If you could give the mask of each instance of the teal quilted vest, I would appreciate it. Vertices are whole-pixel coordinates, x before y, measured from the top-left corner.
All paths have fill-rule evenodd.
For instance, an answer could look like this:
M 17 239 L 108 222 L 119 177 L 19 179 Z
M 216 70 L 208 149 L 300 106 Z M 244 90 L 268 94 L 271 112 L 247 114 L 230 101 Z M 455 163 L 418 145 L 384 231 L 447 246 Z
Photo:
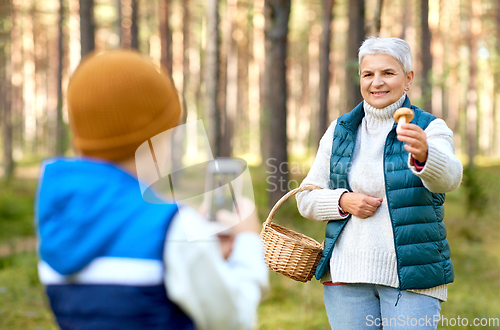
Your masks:
M 453 282 L 454 274 L 449 245 L 446 239 L 446 230 L 443 220 L 445 195 L 440 193 L 433 193 L 424 187 L 421 179 L 412 173 L 407 164 L 408 153 L 404 148 L 404 143 L 397 140 L 395 123 L 386 140 L 384 150 L 384 174 L 386 193 L 393 230 L 400 290 L 413 289 L 425 289 Z M 345 188 L 352 192 L 348 180 L 348 173 L 355 146 L 357 130 L 364 116 L 363 101 L 350 112 L 338 118 L 333 138 L 332 153 L 330 161 L 330 189 Z M 350 217 L 344 220 L 329 221 L 326 228 L 325 248 L 316 270 L 315 276 L 318 280 L 326 273 L 335 243 Z M 415 117 L 412 122 L 424 130 L 435 117 L 412 105 L 407 97 L 402 106 L 410 108 L 414 111 Z

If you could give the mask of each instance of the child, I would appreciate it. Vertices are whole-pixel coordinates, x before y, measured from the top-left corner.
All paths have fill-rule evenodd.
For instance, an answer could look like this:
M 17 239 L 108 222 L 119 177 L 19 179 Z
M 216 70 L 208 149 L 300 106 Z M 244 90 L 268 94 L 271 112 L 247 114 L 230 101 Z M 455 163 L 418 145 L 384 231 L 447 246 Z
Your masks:
M 134 157 L 137 147 L 149 138 L 176 125 L 180 116 L 180 106 L 176 92 L 169 78 L 139 52 L 120 50 L 99 54 L 93 54 L 84 59 L 72 77 L 68 89 L 68 107 L 74 146 L 81 158 L 56 158 L 43 162 L 36 203 L 36 217 L 39 242 L 39 274 L 59 326 L 64 329 L 252 329 L 256 323 L 256 310 L 268 280 L 258 230 L 258 221 L 255 215 L 233 227 L 235 237 L 233 249 L 226 261 L 223 257 L 217 238 L 188 243 L 182 225 L 182 217 L 190 216 L 204 226 L 207 222 L 194 209 L 179 213 L 176 204 L 149 204 L 143 201 L 136 176 Z

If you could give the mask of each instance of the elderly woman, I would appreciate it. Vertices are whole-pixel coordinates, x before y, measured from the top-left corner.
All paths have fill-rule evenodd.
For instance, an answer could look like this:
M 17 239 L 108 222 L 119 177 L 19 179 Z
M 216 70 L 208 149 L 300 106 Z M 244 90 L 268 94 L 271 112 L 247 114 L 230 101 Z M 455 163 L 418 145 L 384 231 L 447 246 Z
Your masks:
M 313 184 L 324 189 L 303 192 L 297 195 L 298 210 L 304 217 L 318 221 L 329 221 L 326 228 L 325 248 L 315 274 L 324 283 L 324 299 L 327 313 L 332 329 L 404 329 L 408 328 L 436 329 L 440 313 L 440 303 L 447 298 L 447 284 L 453 282 L 454 275 L 443 217 L 444 193 L 458 188 L 462 177 L 462 165 L 454 155 L 453 134 L 444 121 L 412 105 L 406 93 L 411 87 L 414 76 L 411 66 L 411 52 L 408 44 L 399 38 L 367 38 L 359 49 L 360 83 L 363 101 L 350 112 L 333 121 L 322 138 L 313 165 L 301 185 Z M 396 110 L 402 107 L 412 108 L 415 116 L 411 123 L 404 124 L 397 131 L 393 116 Z

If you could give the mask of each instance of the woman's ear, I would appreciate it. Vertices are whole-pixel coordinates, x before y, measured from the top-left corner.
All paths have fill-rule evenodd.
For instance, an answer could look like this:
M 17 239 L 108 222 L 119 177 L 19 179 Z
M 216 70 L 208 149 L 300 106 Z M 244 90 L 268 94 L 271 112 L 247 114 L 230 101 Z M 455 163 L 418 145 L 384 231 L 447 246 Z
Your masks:
M 411 86 L 414 78 L 414 73 L 415 72 L 411 71 L 407 74 L 406 79 L 405 89 L 408 88 L 408 90 Z

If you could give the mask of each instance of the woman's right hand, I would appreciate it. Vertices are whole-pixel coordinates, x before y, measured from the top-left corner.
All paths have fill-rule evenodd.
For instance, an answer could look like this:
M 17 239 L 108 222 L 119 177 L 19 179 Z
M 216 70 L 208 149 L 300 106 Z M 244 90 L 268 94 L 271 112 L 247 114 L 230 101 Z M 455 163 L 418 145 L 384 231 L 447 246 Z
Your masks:
M 345 211 L 359 218 L 364 219 L 372 216 L 381 204 L 383 199 L 379 198 L 371 197 L 363 194 L 350 192 L 346 192 L 340 197 L 339 202 L 340 207 Z

